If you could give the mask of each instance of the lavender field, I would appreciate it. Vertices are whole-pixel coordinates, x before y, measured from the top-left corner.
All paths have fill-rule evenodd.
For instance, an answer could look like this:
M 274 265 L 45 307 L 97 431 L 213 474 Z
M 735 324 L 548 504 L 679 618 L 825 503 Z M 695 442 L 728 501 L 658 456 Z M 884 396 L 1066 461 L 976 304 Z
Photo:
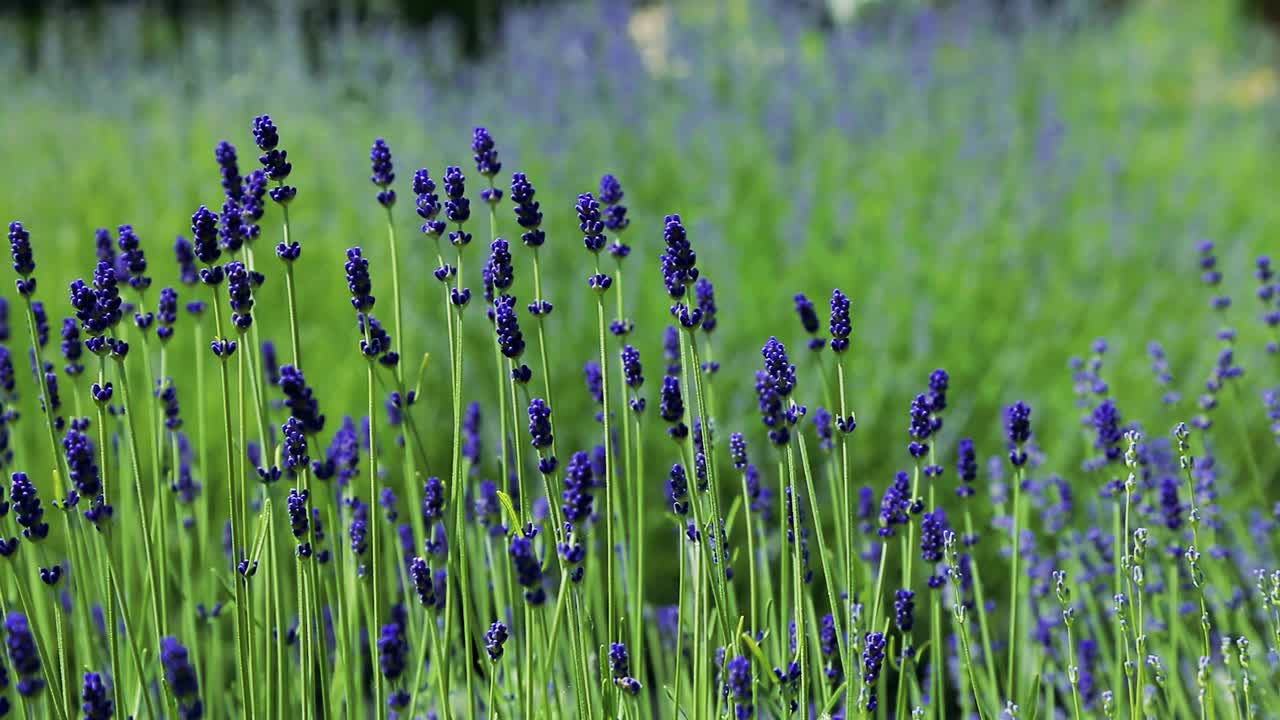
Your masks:
M 1280 281 L 1275 276 L 1276 40 L 1228 3 L 1063 3 L 1056 9 L 871 4 L 852 14 L 760 0 L 633 5 L 616 0 L 506 10 L 472 49 L 454 24 L 417 27 L 350 5 L 318 36 L 304 8 L 251 6 L 167 22 L 146 5 L 47 13 L 39 26 L 1 14 L 0 217 L 6 222 L 13 273 L 0 294 L 0 716 L 40 718 L 1085 718 L 1280 718 L 1280 332 Z

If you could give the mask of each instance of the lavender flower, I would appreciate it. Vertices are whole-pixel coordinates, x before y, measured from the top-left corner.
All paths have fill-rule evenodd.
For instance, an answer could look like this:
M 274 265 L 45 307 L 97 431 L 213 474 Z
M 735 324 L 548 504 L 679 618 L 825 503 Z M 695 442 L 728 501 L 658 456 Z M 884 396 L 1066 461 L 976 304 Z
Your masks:
M 803 293 L 799 293 L 794 296 L 795 309 L 805 332 L 810 335 L 808 346 L 810 350 L 819 351 L 825 346 L 825 339 L 817 335 L 820 326 L 820 322 L 812 302 Z
M 395 191 L 389 188 L 395 177 L 390 149 L 382 138 L 377 138 L 373 143 L 370 153 L 370 158 L 372 169 L 371 182 L 379 188 L 376 198 L 380 205 L 389 209 L 394 205 L 396 197 Z
M 665 374 L 678 377 L 681 373 L 681 360 L 679 344 L 679 337 L 677 329 L 673 326 L 667 326 L 664 331 L 662 340 L 663 342 L 663 352 L 664 358 L 667 363 Z
M 76 321 L 72 318 L 64 318 L 61 333 L 61 342 L 60 347 L 65 361 L 64 370 L 69 377 L 75 377 L 81 374 L 85 368 L 81 362 L 83 346 L 80 340 L 79 327 Z
M 865 694 L 865 708 L 868 713 L 875 711 L 877 707 L 876 686 L 885 656 L 886 640 L 883 633 L 877 632 L 870 632 L 865 635 L 864 639 L 862 659 L 863 663 L 863 679 Z
M 16 520 L 23 529 L 22 535 L 32 541 L 41 541 L 47 537 L 49 528 L 48 524 L 43 522 L 43 509 L 35 487 L 24 472 L 16 472 L 11 475 L 10 495 Z
M 193 215 L 191 220 L 192 248 L 196 259 L 207 266 L 199 271 L 200 279 L 205 285 L 216 285 L 222 282 L 223 276 L 222 268 L 217 263 L 221 255 L 221 249 L 218 242 L 218 216 L 202 205 Z
M 160 292 L 156 315 L 157 330 L 156 334 L 161 343 L 167 343 L 173 336 L 173 327 L 177 319 L 177 292 L 171 287 L 164 287 Z
M 161 639 L 160 657 L 166 682 L 178 703 L 178 712 L 180 720 L 198 720 L 203 717 L 203 704 L 198 695 L 198 680 L 194 666 L 189 662 L 187 649 L 173 637 L 165 637 Z
M 727 685 L 734 702 L 734 714 L 735 720 L 750 720 L 754 715 L 753 692 L 753 680 L 750 661 L 747 657 L 739 655 L 729 661 L 726 667 Z
M 1010 448 L 1009 457 L 1012 466 L 1019 467 L 1025 464 L 1028 457 L 1024 447 L 1031 437 L 1030 416 L 1032 409 L 1020 400 L 1007 408 L 1005 418 L 1006 434 Z
M 542 570 L 540 561 L 535 555 L 531 539 L 522 534 L 514 534 L 511 539 L 509 547 L 509 552 L 516 575 L 517 582 L 521 587 L 525 588 L 524 595 L 526 602 L 531 606 L 537 607 L 542 605 L 546 599 L 545 591 L 542 586 Z
M 357 246 L 347 249 L 347 261 L 344 266 L 352 305 L 358 312 L 365 313 L 375 305 L 375 299 L 372 294 L 372 287 L 368 269 L 368 261 L 362 256 L 361 248 Z
M 70 287 L 70 302 L 85 334 L 92 336 L 100 336 L 112 329 L 121 320 L 122 312 L 115 271 L 107 262 L 99 262 L 95 270 L 92 285 L 88 285 L 82 280 L 75 280 Z
M 308 386 L 301 370 L 291 365 L 285 365 L 280 370 L 280 387 L 286 398 L 285 402 L 291 416 L 300 422 L 305 433 L 317 434 L 323 430 L 325 416 L 319 413 L 318 403 L 310 386 Z
M 591 193 L 583 193 L 578 196 L 575 208 L 579 221 L 579 227 L 583 234 L 584 247 L 593 253 L 597 253 L 604 248 L 606 241 L 604 234 L 604 227 L 599 204 Z
M 309 493 L 306 489 L 291 488 L 287 498 L 287 508 L 291 532 L 295 538 L 300 541 L 297 546 L 296 553 L 299 557 L 306 558 L 312 554 L 312 549 L 309 542 L 305 539 L 308 533 L 309 515 L 307 504 Z
M 8 225 L 8 237 L 10 244 L 13 270 L 18 274 L 17 289 L 19 295 L 29 298 L 34 293 L 36 285 L 35 280 L 30 276 L 34 273 L 35 265 L 28 233 L 21 222 L 15 221 Z
M 486 651 L 489 656 L 491 662 L 497 663 L 502 657 L 504 652 L 504 646 L 509 636 L 507 626 L 503 623 L 499 621 L 494 621 L 484 635 Z
M 277 204 L 284 205 L 290 202 L 296 195 L 296 189 L 283 184 L 293 168 L 287 160 L 287 152 L 278 148 L 279 140 L 278 131 L 268 115 L 254 117 L 252 124 L 252 131 L 257 145 L 264 154 L 258 157 L 267 179 L 280 184 L 270 191 L 270 196 Z
M 543 216 L 540 210 L 540 205 L 534 198 L 536 191 L 524 173 L 514 173 L 511 182 L 511 197 L 514 204 L 515 215 L 518 225 L 525 230 L 521 236 L 521 240 L 527 247 L 536 248 L 541 247 L 545 241 L 545 233 L 540 228 Z
M 482 127 L 475 127 L 473 133 L 473 138 L 471 148 L 474 154 L 473 158 L 475 162 L 478 174 L 491 178 L 501 171 L 502 166 L 499 162 L 494 140 L 486 128 Z
M 603 220 L 606 229 L 616 235 L 620 235 L 629 225 L 630 221 L 627 215 L 627 207 L 621 204 L 624 194 L 619 181 L 612 174 L 607 174 L 601 177 L 597 198 L 604 207 Z M 619 260 L 624 258 L 630 253 L 630 248 L 619 241 L 610 246 L 610 253 Z
M 424 168 L 416 171 L 413 180 L 413 191 L 416 196 L 415 206 L 417 214 L 424 222 L 420 229 L 425 234 L 438 238 L 445 232 L 445 223 L 437 219 L 441 207 L 438 196 L 435 192 L 436 184 L 430 177 L 428 170 Z
M 92 499 L 98 496 L 102 491 L 100 472 L 96 460 L 93 443 L 90 437 L 81 430 L 87 429 L 87 420 L 82 423 L 73 421 L 62 442 L 70 480 L 80 496 Z
M 147 268 L 145 256 L 140 246 L 140 242 L 131 225 L 119 225 L 118 230 L 118 243 L 121 253 L 121 264 L 126 272 L 129 285 L 136 290 L 141 291 L 146 290 L 150 285 L 151 279 L 145 275 Z
M 680 384 L 679 377 L 668 375 L 663 378 L 663 384 L 660 396 L 659 412 L 663 420 L 672 425 L 668 430 L 668 434 L 678 441 L 688 436 L 688 429 L 683 420 L 685 409 Z
M 882 537 L 890 537 L 894 535 L 894 525 L 906 525 L 909 521 L 908 513 L 912 510 L 914 501 L 911 496 L 910 479 L 906 473 L 901 471 L 895 474 L 894 481 L 886 489 L 882 497 L 879 515 L 879 529 L 878 534 Z
M 962 438 L 957 445 L 957 459 L 956 472 L 962 484 L 956 488 L 956 495 L 962 498 L 971 497 L 975 493 L 972 484 L 976 478 L 978 469 L 975 450 L 972 440 L 968 438 Z
M 571 456 L 565 467 L 564 489 L 562 495 L 563 504 L 562 509 L 565 520 L 571 523 L 579 523 L 588 519 L 593 513 L 593 496 L 590 491 L 593 486 L 593 475 L 590 459 L 586 452 L 578 451 Z
M 1217 268 L 1217 259 L 1214 253 L 1214 243 L 1208 240 L 1202 240 L 1197 245 L 1197 250 L 1200 255 L 1199 264 L 1202 271 L 1201 280 L 1206 286 L 1217 287 L 1222 279 L 1222 273 Z M 1212 308 L 1221 311 L 1226 310 L 1230 305 L 1230 297 L 1224 294 L 1214 296 L 1210 302 Z
M 850 301 L 838 288 L 832 291 L 830 303 L 830 314 L 829 329 L 832 338 L 830 344 L 832 350 L 838 354 L 846 351 L 849 346 L 849 338 L 852 329 L 850 311 Z
M 434 607 L 437 602 L 431 571 L 425 559 L 421 557 L 415 557 L 410 561 L 409 570 L 409 576 L 415 592 L 423 607 Z
M 813 417 L 813 424 L 819 440 L 819 449 L 828 451 L 834 448 L 832 423 L 833 417 L 825 408 L 820 407 L 815 410 Z
M 518 318 L 515 307 L 516 299 L 512 296 L 503 294 L 497 297 L 494 304 L 494 320 L 499 348 L 502 355 L 512 360 L 516 360 L 521 357 L 525 348 L 525 342 L 519 326 Z
M 254 303 L 249 273 L 243 263 L 239 261 L 231 261 L 225 267 L 230 306 L 232 310 L 231 321 L 242 335 L 252 324 L 252 317 L 251 313 Z
M 716 315 L 717 309 L 714 297 L 714 290 L 710 281 L 704 276 L 697 281 L 694 286 L 694 294 L 698 309 L 701 313 L 701 329 L 709 335 L 713 332 L 717 324 Z
M 481 438 L 480 434 L 481 412 L 480 402 L 473 401 L 468 406 L 464 413 L 462 425 L 463 442 L 462 455 L 469 463 L 469 471 L 472 475 L 477 471 L 481 463 Z
M 47 684 L 41 676 L 41 663 L 34 636 L 25 615 L 11 609 L 4 617 L 5 641 L 9 658 L 14 672 L 19 678 L 15 688 L 24 699 L 38 696 Z
M 181 283 L 188 286 L 194 285 L 200 278 L 195 264 L 196 258 L 192 245 L 182 236 L 177 236 L 174 246 L 175 257 L 179 268 L 179 275 Z M 105 260 L 110 264 L 112 260 Z
M 453 166 L 448 166 L 443 177 L 443 183 L 446 196 L 444 207 L 446 219 L 450 222 L 460 225 L 466 222 L 470 216 L 470 206 L 469 201 L 465 196 L 465 178 L 460 168 Z M 450 242 L 456 246 L 463 246 L 469 243 L 471 236 L 459 230 L 450 234 Z
M 685 296 L 687 286 L 698 280 L 699 272 L 696 266 L 696 255 L 687 239 L 687 234 L 679 216 L 673 214 L 665 217 L 663 234 L 666 250 L 660 257 L 660 263 L 666 289 L 672 300 L 681 301 Z
M 551 447 L 553 440 L 550 421 L 551 410 L 548 404 L 540 398 L 535 398 L 530 401 L 528 409 L 529 423 L 529 430 L 532 446 L 540 451 Z
M 82 704 L 81 709 L 83 713 L 84 720 L 109 720 L 114 716 L 115 708 L 114 702 L 111 697 L 111 693 L 98 672 L 89 672 L 84 674 L 81 695 Z
M 796 385 L 795 366 L 789 363 L 785 347 L 776 337 L 770 337 L 762 349 L 761 354 L 764 359 L 764 369 L 771 379 L 775 390 L 781 397 L 788 397 Z
M 403 626 L 394 622 L 381 627 L 380 636 L 377 642 L 379 667 L 384 677 L 394 681 L 404 672 L 409 649 Z
M 666 485 L 666 492 L 668 503 L 675 515 L 686 515 L 688 511 L 688 483 L 686 471 L 683 466 L 677 463 L 672 466 Z

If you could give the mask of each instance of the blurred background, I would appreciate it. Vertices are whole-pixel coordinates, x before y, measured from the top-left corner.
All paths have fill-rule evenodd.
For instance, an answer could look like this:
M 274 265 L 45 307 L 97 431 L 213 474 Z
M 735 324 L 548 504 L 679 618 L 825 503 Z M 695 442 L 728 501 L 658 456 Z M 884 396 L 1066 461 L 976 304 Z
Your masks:
M 493 131 L 505 170 L 528 172 L 547 217 L 553 375 L 558 394 L 559 431 L 573 447 L 596 442 L 581 367 L 597 350 L 574 202 L 607 171 L 620 177 L 632 217 L 626 292 L 653 399 L 661 370 L 660 335 L 669 318 L 657 267 L 663 214 L 681 212 L 721 308 L 715 342 L 721 431 L 743 430 L 763 444 L 750 386 L 762 343 L 775 334 L 791 347 L 812 405 L 821 397 L 791 298 L 804 291 L 824 310 L 831 287 L 841 286 L 854 302 L 852 398 L 859 417 L 859 480 L 880 488 L 906 459 L 907 405 L 935 366 L 952 372 L 948 427 L 999 454 L 999 407 L 1021 397 L 1036 407 L 1036 434 L 1056 469 L 1069 473 L 1088 452 L 1075 418 L 1071 358 L 1106 337 L 1105 377 L 1125 416 L 1159 435 L 1190 415 L 1220 348 L 1213 334 L 1223 322 L 1238 329 L 1237 357 L 1248 373 L 1209 442 L 1252 445 L 1268 472 L 1275 468 L 1272 429 L 1260 394 L 1277 380 L 1252 276 L 1254 257 L 1275 249 L 1280 213 L 1276 192 L 1278 105 L 1275 1 L 1011 0 L 924 2 L 718 0 L 703 2 L 489 2 L 471 3 L 8 2 L 0 5 L 0 217 L 25 221 L 35 242 L 42 294 L 54 319 L 68 313 L 64 283 L 91 272 L 94 229 L 131 222 L 142 238 L 158 286 L 177 283 L 171 248 L 197 206 L 222 202 L 213 146 L 224 138 L 239 146 L 242 170 L 255 166 L 249 119 L 265 111 L 277 120 L 300 193 L 289 214 L 305 251 L 299 263 L 305 352 L 335 359 L 307 368 L 329 416 L 361 412 L 363 379 L 342 272 L 344 248 L 364 244 L 379 292 L 391 289 L 383 216 L 369 181 L 368 149 L 375 136 L 388 139 L 399 176 L 396 221 L 407 246 L 407 349 L 439 358 L 426 372 L 424 417 L 440 429 L 450 424 L 443 312 L 433 278 L 434 247 L 419 240 L 408 181 L 419 166 L 438 178 L 447 163 L 470 169 L 470 130 L 480 124 Z M 489 329 L 477 310 L 469 315 L 470 379 L 465 394 L 495 407 Z M 1218 317 L 1200 280 L 1195 244 L 1214 240 L 1232 309 Z M 287 339 L 282 278 L 271 267 L 257 322 L 278 343 Z M 1151 341 L 1162 343 L 1180 401 L 1165 405 L 1148 353 Z M 469 262 L 474 289 L 488 238 L 480 211 Z M 517 297 L 531 295 L 527 250 L 515 248 Z M 279 213 L 273 206 L 264 220 L 264 246 L 278 241 Z M 504 204 L 498 232 L 514 240 L 518 229 Z

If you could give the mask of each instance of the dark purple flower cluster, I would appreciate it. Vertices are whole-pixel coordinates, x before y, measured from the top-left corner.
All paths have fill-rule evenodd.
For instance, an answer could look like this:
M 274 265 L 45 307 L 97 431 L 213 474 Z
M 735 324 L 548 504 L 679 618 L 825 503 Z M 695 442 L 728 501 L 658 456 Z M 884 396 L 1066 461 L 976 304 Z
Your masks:
M 1197 250 L 1200 256 L 1199 265 L 1202 271 L 1201 279 L 1204 284 L 1210 287 L 1216 287 L 1221 283 L 1222 277 L 1221 271 L 1217 269 L 1217 259 L 1214 253 L 1214 242 L 1207 240 L 1201 240 L 1197 245 Z M 1220 294 L 1211 298 L 1210 304 L 1215 310 L 1225 311 L 1230 305 L 1230 297 L 1224 294 Z
M 536 191 L 524 173 L 513 173 L 511 183 L 511 197 L 514 204 L 514 212 L 518 225 L 524 229 L 520 240 L 527 246 L 533 248 L 540 247 L 545 241 L 545 233 L 540 228 L 543 217 L 539 202 L 534 199 Z
M 826 339 L 817 335 L 820 326 L 820 322 L 813 304 L 803 293 L 799 293 L 794 296 L 795 309 L 804 330 L 810 337 L 808 344 L 810 350 L 818 351 L 825 347 Z
M 199 276 L 196 266 L 196 257 L 192 245 L 183 236 L 177 236 L 174 245 L 175 258 L 179 269 L 179 277 L 182 284 L 190 286 L 199 281 Z
M 100 470 L 97 464 L 93 440 L 82 431 L 87 428 L 87 421 L 79 422 L 73 420 L 62 441 L 69 477 L 79 496 L 92 499 L 100 495 L 102 490 Z
M 147 263 L 138 238 L 131 225 L 118 226 L 118 244 L 120 251 L 119 262 L 130 286 L 136 290 L 143 291 L 150 287 L 151 278 L 146 276 Z
M 598 196 L 599 202 L 604 206 L 603 217 L 605 227 L 609 232 L 619 235 L 626 230 L 630 223 L 627 213 L 627 207 L 621 204 L 624 194 L 620 183 L 616 177 L 610 174 L 605 174 L 600 180 Z M 619 261 L 629 255 L 630 248 L 619 240 L 610 246 L 609 251 Z
M 735 720 L 750 720 L 754 715 L 753 692 L 753 679 L 750 661 L 747 657 L 739 655 L 730 660 L 726 666 L 727 686 L 734 702 L 734 714 Z
M 492 177 L 501 171 L 502 165 L 499 161 L 494 141 L 488 130 L 483 127 L 475 127 L 473 133 L 473 138 L 471 147 L 478 174 L 488 177 Z M 501 195 L 498 195 L 495 199 L 500 199 Z
M 962 438 L 957 445 L 957 458 L 956 471 L 961 483 L 956 490 L 957 496 L 964 498 L 972 496 L 975 492 L 972 483 L 976 479 L 978 469 L 975 450 L 972 440 L 968 438 Z
M 495 330 L 499 347 L 502 354 L 509 359 L 516 360 L 522 355 L 526 345 L 521 332 L 515 307 L 515 298 L 506 294 L 498 296 L 495 300 L 494 311 Z
M 684 467 L 677 463 L 672 466 L 665 487 L 668 504 L 675 515 L 685 515 L 688 511 L 688 481 L 686 472 Z
M 642 688 L 640 683 L 630 675 L 629 656 L 624 643 L 610 643 L 608 654 L 609 667 L 614 684 L 628 694 L 633 696 L 638 694 Z
M 909 435 L 912 439 L 908 445 L 908 450 L 912 458 L 918 459 L 928 454 L 929 447 L 926 442 L 933 430 L 928 397 L 923 394 L 918 394 L 912 399 L 909 410 L 910 422 L 908 430 Z
M 578 196 L 575 206 L 575 211 L 579 220 L 579 228 L 583 234 L 584 247 L 593 253 L 597 253 L 605 247 L 604 225 L 599 204 L 591 193 L 583 193 Z
M 660 394 L 659 412 L 662 419 L 671 425 L 667 433 L 678 442 L 688 436 L 688 428 L 683 421 L 685 409 L 679 377 L 668 375 L 663 377 L 663 383 Z
M 166 682 L 178 704 L 178 711 L 180 720 L 198 720 L 203 717 L 203 704 L 199 697 L 198 680 L 195 668 L 189 661 L 187 649 L 173 637 L 164 637 L 161 641 L 160 657 Z
M 372 172 L 370 179 L 373 184 L 379 188 L 376 198 L 380 205 L 389 209 L 395 204 L 396 194 L 390 187 L 395 178 L 393 167 L 391 152 L 384 139 L 378 137 L 373 143 L 370 153 Z
M 18 677 L 16 689 L 23 698 L 32 698 L 38 696 L 46 686 L 46 682 L 41 676 L 41 663 L 34 636 L 25 614 L 11 610 L 4 616 L 5 642 L 10 662 L 14 672 Z
M 308 386 L 301 370 L 291 365 L 285 365 L 280 370 L 280 387 L 285 397 L 285 403 L 292 417 L 299 421 L 304 432 L 314 434 L 321 432 L 324 426 L 325 416 L 319 413 L 318 403 L 310 386 Z
M 1030 420 L 1031 408 L 1022 401 L 1018 401 L 1007 408 L 1005 415 L 1005 423 L 1006 435 L 1009 446 L 1009 458 L 1012 465 L 1019 468 L 1026 463 L 1027 457 L 1025 446 L 1031 437 L 1031 431 Z
M 545 590 L 542 586 L 542 572 L 541 563 L 534 551 L 532 539 L 518 532 L 511 537 L 509 551 L 518 584 L 525 589 L 524 596 L 527 603 L 532 606 L 541 606 L 546 600 Z
M 701 329 L 708 334 L 712 334 L 717 324 L 716 314 L 717 310 L 712 283 L 703 275 L 694 285 L 694 293 L 697 309 L 701 315 Z
M 470 218 L 470 202 L 465 196 L 465 177 L 458 166 L 448 166 L 443 177 L 443 183 L 446 199 L 444 206 L 445 216 L 447 220 L 460 226 Z M 450 242 L 456 246 L 463 246 L 469 243 L 471 236 L 459 230 L 450 234 Z
M 251 284 L 250 274 L 244 264 L 239 261 L 231 261 L 225 267 L 225 271 L 230 305 L 232 312 L 231 319 L 236 328 L 243 334 L 252 324 L 252 317 L 251 313 L 254 303 Z
M 700 274 L 696 266 L 696 255 L 687 238 L 687 234 L 678 214 L 665 216 L 663 236 L 666 247 L 664 253 L 659 257 L 666 290 L 672 299 L 679 301 L 685 297 L 687 286 L 695 282 Z
M 19 276 L 17 283 L 17 290 L 20 296 L 29 297 L 35 292 L 36 282 L 31 276 L 35 269 L 33 254 L 28 233 L 21 222 L 13 221 L 8 225 L 8 237 L 11 249 L 12 267 Z
M 435 192 L 437 186 L 430 176 L 428 170 L 424 168 L 416 171 L 413 180 L 413 191 L 416 196 L 415 206 L 417 214 L 424 222 L 420 229 L 425 234 L 438 238 L 445 232 L 446 226 L 444 222 L 437 219 L 441 207 L 438 196 Z
M 830 346 L 835 353 L 844 353 L 849 348 L 849 337 L 852 330 L 849 298 L 836 288 L 832 293 L 830 304 L 830 313 L 829 328 L 831 336 Z
M 404 625 L 394 622 L 382 626 L 377 644 L 379 667 L 384 677 L 394 681 L 405 671 L 409 649 Z
M 426 560 L 421 557 L 414 557 L 409 564 L 409 577 L 415 593 L 424 608 L 436 607 L 438 599 L 435 593 L 431 570 Z
M 88 672 L 83 675 L 83 683 L 80 697 L 82 702 L 81 709 L 85 720 L 109 720 L 115 715 L 115 705 L 112 699 L 110 690 L 105 683 L 101 674 L 94 672 Z
M 895 475 L 894 480 L 886 489 L 882 497 L 879 514 L 879 527 L 878 534 L 882 537 L 890 537 L 894 535 L 894 525 L 906 525 L 909 521 L 909 514 L 915 511 L 916 501 L 912 496 L 910 479 L 906 472 L 899 471 Z
M 562 493 L 562 511 L 565 519 L 571 523 L 580 523 L 590 518 L 593 513 L 593 496 L 591 492 L 594 478 L 589 455 L 585 452 L 579 451 L 572 454 L 565 467 L 564 489 Z
M 864 707 L 869 714 L 877 709 L 876 685 L 879 678 L 885 656 L 886 644 L 886 638 L 882 632 L 868 632 L 864 638 L 862 658 L 863 666 L 863 672 L 862 679 L 866 690 Z
M 375 299 L 372 293 L 372 285 L 368 269 L 368 260 L 364 258 L 360 246 L 349 248 L 346 252 L 347 260 L 344 265 L 347 283 L 351 297 L 351 304 L 359 313 L 365 313 L 375 305 Z
M 496 663 L 502 658 L 504 651 L 504 646 L 509 637 L 507 625 L 499 621 L 494 621 L 484 635 L 486 651 L 491 661 Z
M 16 472 L 11 475 L 10 495 L 16 520 L 23 529 L 22 535 L 32 541 L 39 541 L 48 537 L 49 525 L 43 521 L 43 509 L 36 489 L 25 473 Z
M 1120 413 L 1113 400 L 1109 398 L 1104 400 L 1095 407 L 1090 416 L 1095 433 L 1094 448 L 1101 453 L 1100 464 L 1115 463 L 1120 461 L 1124 455 L 1121 445 L 1124 435 Z
M 287 205 L 296 195 L 296 189 L 283 184 L 291 172 L 292 166 L 287 160 L 287 152 L 278 148 L 279 142 L 278 130 L 268 115 L 254 117 L 251 127 L 257 146 L 264 153 L 258 158 L 268 180 L 276 182 L 278 186 L 270 190 L 270 198 L 279 205 Z
M 122 303 L 119 294 L 115 270 L 107 262 L 99 262 L 95 269 L 92 285 L 88 285 L 82 280 L 75 280 L 70 287 L 70 302 L 85 334 L 91 336 L 100 336 L 112 329 L 122 318 Z M 94 351 L 94 347 L 90 346 L 89 350 Z
M 161 343 L 167 343 L 172 337 L 174 332 L 173 327 L 177 319 L 177 292 L 171 287 L 164 287 L 160 292 L 156 315 L 157 330 L 156 334 Z
M 312 548 L 306 537 L 308 533 L 309 518 L 310 514 L 307 505 L 309 493 L 306 489 L 291 488 L 287 498 L 287 508 L 291 531 L 294 537 L 300 541 L 297 546 L 295 551 L 298 557 L 305 558 L 310 557 L 312 553 Z
M 933 512 L 924 514 L 921 523 L 921 557 L 925 562 L 936 564 L 941 562 L 943 558 L 943 546 L 944 536 L 948 528 L 945 514 L 942 508 L 935 507 Z M 934 586 L 935 578 L 930 577 L 930 587 L 936 588 L 941 585 Z
M 541 451 L 551 447 L 553 440 L 551 425 L 551 410 L 548 404 L 541 398 L 535 398 L 530 401 L 528 409 L 529 423 L 529 430 L 532 446 Z
M 191 220 L 192 248 L 195 259 L 207 266 L 199 271 L 200 280 L 207 285 L 217 285 L 223 280 L 223 268 L 217 264 L 221 254 L 218 238 L 218 216 L 202 204 L 193 215 Z M 182 254 L 179 250 L 179 261 L 182 262 Z
M 746 469 L 748 462 L 747 450 L 744 436 L 740 433 L 730 433 L 728 446 L 731 460 L 734 468 L 741 471 Z

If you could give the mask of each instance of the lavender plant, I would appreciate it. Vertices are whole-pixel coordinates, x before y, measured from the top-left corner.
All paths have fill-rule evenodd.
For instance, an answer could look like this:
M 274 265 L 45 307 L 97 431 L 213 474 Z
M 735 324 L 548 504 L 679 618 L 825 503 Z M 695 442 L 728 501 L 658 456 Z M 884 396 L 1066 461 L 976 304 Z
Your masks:
M 10 480 L 0 498 L 0 599 L 8 664 L 0 667 L 0 708 L 56 718 L 165 717 L 929 717 L 1266 717 L 1279 706 L 1280 582 L 1277 509 L 1256 504 L 1275 493 L 1260 480 L 1276 460 L 1249 440 L 1277 422 L 1268 338 L 1255 347 L 1220 329 L 1212 357 L 1172 357 L 1153 345 L 1156 383 L 1123 390 L 1106 379 L 1127 356 L 1102 341 L 1055 386 L 1010 385 L 1037 402 L 1014 401 L 998 417 L 975 411 L 991 386 L 969 372 L 935 370 L 918 389 L 867 387 L 853 330 L 855 291 L 831 290 L 827 329 L 806 294 L 759 287 L 799 314 L 739 346 L 761 323 L 745 322 L 707 274 L 724 263 L 713 242 L 697 255 L 692 223 L 627 197 L 611 174 L 548 225 L 527 175 L 515 172 L 505 194 L 494 135 L 476 127 L 469 144 L 491 225 L 485 262 L 464 265 L 473 219 L 463 170 L 440 157 L 442 201 L 427 170 L 414 173 L 415 209 L 432 248 L 399 243 L 391 149 L 380 139 L 371 148 L 372 181 L 388 227 L 389 251 L 353 244 L 343 261 L 303 258 L 286 212 L 319 213 L 295 188 L 276 125 L 264 114 L 251 123 L 262 169 L 242 177 L 230 142 L 216 145 L 221 213 L 200 205 L 170 267 L 147 261 L 148 237 L 126 225 L 94 236 L 92 273 L 70 284 L 58 365 L 44 358 L 49 322 L 64 307 L 35 301 L 38 226 L 8 226 L 18 302 L 27 307 L 28 341 L 0 326 L 0 460 Z M 1187 258 L 1211 289 L 1212 323 L 1231 324 L 1233 276 L 1208 244 Z M 1196 407 L 1182 402 L 1172 361 L 1205 366 L 1209 379 Z M 1269 336 L 1276 302 L 1269 261 L 1253 263 L 1264 318 L 1252 330 Z M 257 268 L 252 250 L 279 212 L 281 267 Z M 301 308 L 346 305 L 346 335 L 300 321 Z M 647 424 L 643 356 L 666 358 L 654 404 L 663 423 Z M 426 307 L 414 271 L 433 259 L 443 291 Z M 855 427 L 896 427 L 897 453 L 862 442 Z M 473 281 L 483 287 L 488 329 L 463 323 Z M 591 261 L 573 260 L 560 228 L 576 222 Z M 390 269 L 391 324 L 375 316 L 383 269 Z M 624 259 L 655 277 L 623 296 Z M 363 375 L 363 392 L 313 381 L 316 376 Z M 585 366 L 587 394 L 551 381 Z M 737 373 L 742 347 L 760 347 L 755 374 Z M 670 333 L 635 310 L 652 304 L 670 314 Z M 207 424 L 202 396 L 220 394 L 221 423 Z M 554 324 L 544 289 L 563 297 L 565 321 Z M 1239 411 L 1231 429 L 1216 422 L 1219 401 Z M 518 262 L 502 232 L 526 245 L 531 263 Z M 883 455 L 897 470 L 884 478 L 866 470 Z M 447 372 L 428 359 L 436 347 L 448 351 Z M 283 303 L 264 299 L 284 275 Z M 156 306 L 146 304 L 152 277 L 162 286 Z M 275 359 L 287 331 L 290 363 Z M 209 353 L 220 382 L 204 377 Z M 326 290 L 345 281 L 346 300 Z M 30 377 L 14 356 L 29 353 Z

